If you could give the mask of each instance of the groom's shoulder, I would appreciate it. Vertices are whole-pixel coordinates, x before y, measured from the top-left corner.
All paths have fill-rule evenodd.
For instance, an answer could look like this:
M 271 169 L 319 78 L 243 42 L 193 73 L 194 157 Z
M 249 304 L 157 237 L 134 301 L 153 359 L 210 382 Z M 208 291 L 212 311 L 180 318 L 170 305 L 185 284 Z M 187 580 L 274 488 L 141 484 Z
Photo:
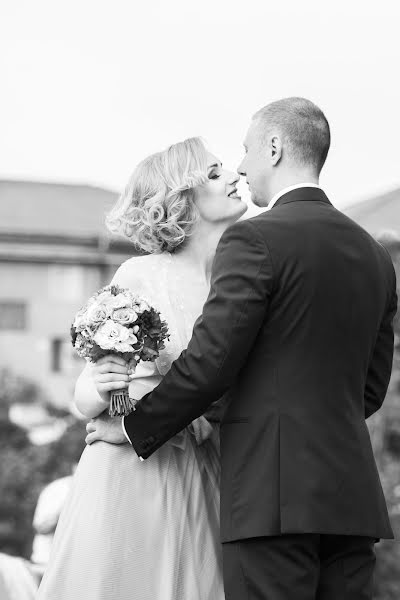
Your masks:
M 252 217 L 243 219 L 238 223 L 246 223 L 248 228 L 248 229 L 256 231 L 262 235 L 269 231 L 277 228 L 283 222 L 285 222 L 285 219 L 282 219 L 281 215 L 277 214 L 277 210 L 273 215 L 273 211 L 264 211 L 259 214 Z
M 271 229 L 275 229 L 277 223 L 282 219 L 270 218 L 264 213 L 248 218 L 244 217 L 228 227 L 223 236 L 223 239 L 231 239 L 235 238 L 239 240 L 242 239 L 250 239 L 255 242 L 262 241 L 265 243 L 265 237 Z

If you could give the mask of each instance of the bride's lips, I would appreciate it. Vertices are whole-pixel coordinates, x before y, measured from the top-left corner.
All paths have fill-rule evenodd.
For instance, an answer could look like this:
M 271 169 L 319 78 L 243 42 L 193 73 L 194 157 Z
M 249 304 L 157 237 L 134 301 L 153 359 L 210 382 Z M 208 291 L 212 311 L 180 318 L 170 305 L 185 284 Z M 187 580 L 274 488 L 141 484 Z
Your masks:
M 228 197 L 241 200 L 241 196 L 238 193 L 237 189 L 235 187 L 228 195 Z

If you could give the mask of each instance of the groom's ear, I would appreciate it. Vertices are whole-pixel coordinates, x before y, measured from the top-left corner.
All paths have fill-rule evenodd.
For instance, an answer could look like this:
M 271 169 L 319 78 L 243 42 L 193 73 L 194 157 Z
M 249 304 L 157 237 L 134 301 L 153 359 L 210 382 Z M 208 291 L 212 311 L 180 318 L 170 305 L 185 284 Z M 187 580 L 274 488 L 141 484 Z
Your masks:
M 276 135 L 275 135 L 270 138 L 270 141 L 269 146 L 271 165 L 276 166 L 279 162 L 282 156 L 282 143 L 280 137 Z

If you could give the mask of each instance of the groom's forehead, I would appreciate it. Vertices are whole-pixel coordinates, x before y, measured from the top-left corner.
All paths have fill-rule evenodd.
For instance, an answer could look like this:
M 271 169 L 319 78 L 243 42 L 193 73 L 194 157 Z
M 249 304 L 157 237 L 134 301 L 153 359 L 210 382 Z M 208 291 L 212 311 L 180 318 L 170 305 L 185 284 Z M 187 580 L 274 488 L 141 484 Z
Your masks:
M 243 144 L 245 147 L 249 145 L 250 142 L 254 139 L 255 133 L 255 125 L 253 121 L 248 129 L 244 139 Z

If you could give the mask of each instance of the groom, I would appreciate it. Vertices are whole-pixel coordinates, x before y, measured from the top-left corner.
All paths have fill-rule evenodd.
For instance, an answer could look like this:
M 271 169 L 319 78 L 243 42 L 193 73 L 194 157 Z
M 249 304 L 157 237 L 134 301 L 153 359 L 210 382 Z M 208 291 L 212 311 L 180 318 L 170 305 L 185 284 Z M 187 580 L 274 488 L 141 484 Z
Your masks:
M 354 222 L 335 209 L 317 182 L 330 146 L 329 124 L 320 109 L 308 100 L 289 97 L 264 107 L 254 116 L 245 141 L 246 154 L 238 170 L 249 182 L 253 203 L 269 209 L 256 217 L 233 224 L 221 238 L 213 266 L 211 291 L 189 345 L 156 389 L 141 400 L 136 411 L 124 419 L 125 430 L 137 454 L 145 459 L 198 416 L 229 389 L 232 399 L 221 424 L 221 528 L 226 598 L 230 600 L 260 599 L 277 600 L 366 600 L 372 598 L 372 578 L 375 560 L 374 544 L 378 539 L 393 537 L 365 420 L 382 406 L 391 373 L 393 345 L 392 321 L 397 307 L 394 269 L 387 251 Z M 123 442 L 114 425 L 101 436 L 108 441 Z

